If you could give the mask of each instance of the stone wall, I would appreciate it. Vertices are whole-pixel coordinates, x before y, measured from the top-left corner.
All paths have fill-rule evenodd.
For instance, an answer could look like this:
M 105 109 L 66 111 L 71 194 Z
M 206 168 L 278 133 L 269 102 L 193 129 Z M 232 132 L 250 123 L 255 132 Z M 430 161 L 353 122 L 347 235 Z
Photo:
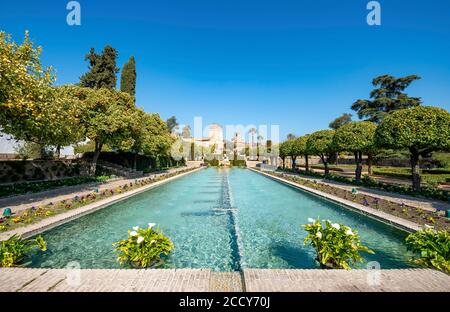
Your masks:
M 85 162 L 78 160 L 4 160 L 0 162 L 0 183 L 10 183 L 43 180 L 54 180 L 69 177 L 73 177 L 87 174 L 87 166 Z

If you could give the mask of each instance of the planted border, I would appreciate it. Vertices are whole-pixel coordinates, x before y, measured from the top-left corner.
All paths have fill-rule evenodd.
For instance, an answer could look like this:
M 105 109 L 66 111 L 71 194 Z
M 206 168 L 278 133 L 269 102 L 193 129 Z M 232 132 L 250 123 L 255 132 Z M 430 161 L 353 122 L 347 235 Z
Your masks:
M 362 194 L 356 191 L 354 192 L 343 189 L 323 183 L 302 178 L 288 175 L 284 173 L 276 172 L 264 172 L 270 175 L 288 180 L 322 192 L 336 196 L 340 198 L 378 210 L 415 223 L 424 226 L 433 227 L 437 229 L 441 229 L 450 230 L 450 220 L 436 212 L 429 211 L 407 205 L 408 204 L 394 202 L 364 194 Z
M 193 167 L 171 173 L 164 173 L 158 176 L 137 179 L 133 182 L 127 183 L 114 188 L 109 188 L 101 191 L 97 189 L 87 195 L 81 196 L 76 195 L 73 198 L 50 203 L 36 207 L 34 206 L 30 208 L 20 211 L 16 214 L 3 220 L 0 224 L 0 232 L 4 232 L 28 225 L 36 223 L 46 218 L 78 208 L 110 197 L 114 195 L 140 188 L 147 185 L 196 169 Z

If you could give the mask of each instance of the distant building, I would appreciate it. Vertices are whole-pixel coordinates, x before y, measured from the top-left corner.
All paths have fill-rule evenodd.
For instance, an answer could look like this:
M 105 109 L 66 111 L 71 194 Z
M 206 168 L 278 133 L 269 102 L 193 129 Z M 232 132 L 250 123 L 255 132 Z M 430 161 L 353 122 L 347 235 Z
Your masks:
M 208 133 L 207 137 L 197 138 L 182 138 L 183 141 L 186 142 L 194 143 L 196 148 L 196 153 L 195 158 L 196 160 L 203 159 L 204 155 L 209 154 L 213 154 L 222 157 L 224 150 L 224 138 L 223 131 L 222 127 L 218 124 L 212 124 L 208 126 Z
M 233 146 L 234 144 L 234 149 L 237 153 L 239 155 L 245 155 L 245 150 L 246 144 L 244 140 L 239 132 L 236 132 L 232 140 Z

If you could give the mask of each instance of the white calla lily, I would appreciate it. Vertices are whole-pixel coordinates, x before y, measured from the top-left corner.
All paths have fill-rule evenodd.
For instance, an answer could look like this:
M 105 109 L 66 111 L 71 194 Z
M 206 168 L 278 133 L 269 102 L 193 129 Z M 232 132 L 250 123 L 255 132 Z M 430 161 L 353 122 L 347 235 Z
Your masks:
M 143 242 L 144 241 L 144 237 L 140 236 L 137 238 L 137 243 L 139 244 Z
M 322 234 L 320 231 L 316 233 L 316 237 L 320 239 L 322 238 Z
M 316 221 L 314 219 L 310 218 L 308 218 L 308 222 L 310 223 L 314 223 Z
M 136 231 L 131 231 L 129 235 L 135 237 L 133 236 L 137 236 L 138 235 Z
M 140 226 L 134 226 L 133 229 L 134 231 L 138 231 L 139 227 Z
M 350 228 L 346 231 L 346 233 L 347 235 L 354 236 L 354 234 Z
M 330 225 L 332 226 L 332 227 L 338 230 L 340 230 L 340 225 L 336 223 L 334 223 Z
M 148 223 L 148 227 L 151 228 L 152 228 L 157 225 L 154 223 Z

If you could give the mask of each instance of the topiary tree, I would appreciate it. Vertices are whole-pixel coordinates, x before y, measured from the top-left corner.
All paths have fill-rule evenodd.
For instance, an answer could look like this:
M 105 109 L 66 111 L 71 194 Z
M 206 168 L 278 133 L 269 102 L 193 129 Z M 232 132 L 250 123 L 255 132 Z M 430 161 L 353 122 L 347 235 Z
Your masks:
M 309 171 L 309 151 L 307 145 L 308 135 L 303 135 L 305 136 L 298 137 L 295 141 L 296 150 L 301 156 L 305 157 L 305 170 L 308 171 Z
M 351 122 L 344 125 L 337 130 L 334 136 L 333 141 L 336 148 L 341 151 L 353 152 L 355 159 L 356 166 L 355 175 L 356 182 L 361 182 L 362 164 L 362 154 L 370 154 L 371 150 L 373 150 L 375 133 L 377 127 L 374 123 L 365 121 L 362 122 Z
M 290 143 L 292 141 L 284 141 L 286 142 L 282 142 L 279 147 L 279 156 L 282 160 L 282 166 L 284 170 L 285 168 L 285 163 L 286 157 L 290 156 L 289 155 Z
M 309 135 L 306 146 L 311 155 L 316 155 L 320 157 L 324 165 L 325 175 L 329 175 L 329 169 L 328 162 L 330 157 L 335 150 L 333 143 L 333 139 L 335 132 L 334 130 L 320 130 Z
M 291 140 L 289 152 L 289 156 L 291 157 L 292 163 L 292 169 L 296 169 L 296 161 L 297 157 L 301 156 L 302 150 L 302 148 L 297 139 L 293 139 L 295 140 Z
M 450 113 L 444 109 L 435 107 L 418 106 L 413 108 L 399 110 L 386 116 L 377 128 L 375 138 L 375 142 L 378 146 L 396 149 L 408 149 L 410 153 L 410 159 L 412 174 L 413 191 L 420 191 L 421 181 L 419 163 L 419 157 L 426 155 L 433 151 L 444 150 L 450 150 Z

